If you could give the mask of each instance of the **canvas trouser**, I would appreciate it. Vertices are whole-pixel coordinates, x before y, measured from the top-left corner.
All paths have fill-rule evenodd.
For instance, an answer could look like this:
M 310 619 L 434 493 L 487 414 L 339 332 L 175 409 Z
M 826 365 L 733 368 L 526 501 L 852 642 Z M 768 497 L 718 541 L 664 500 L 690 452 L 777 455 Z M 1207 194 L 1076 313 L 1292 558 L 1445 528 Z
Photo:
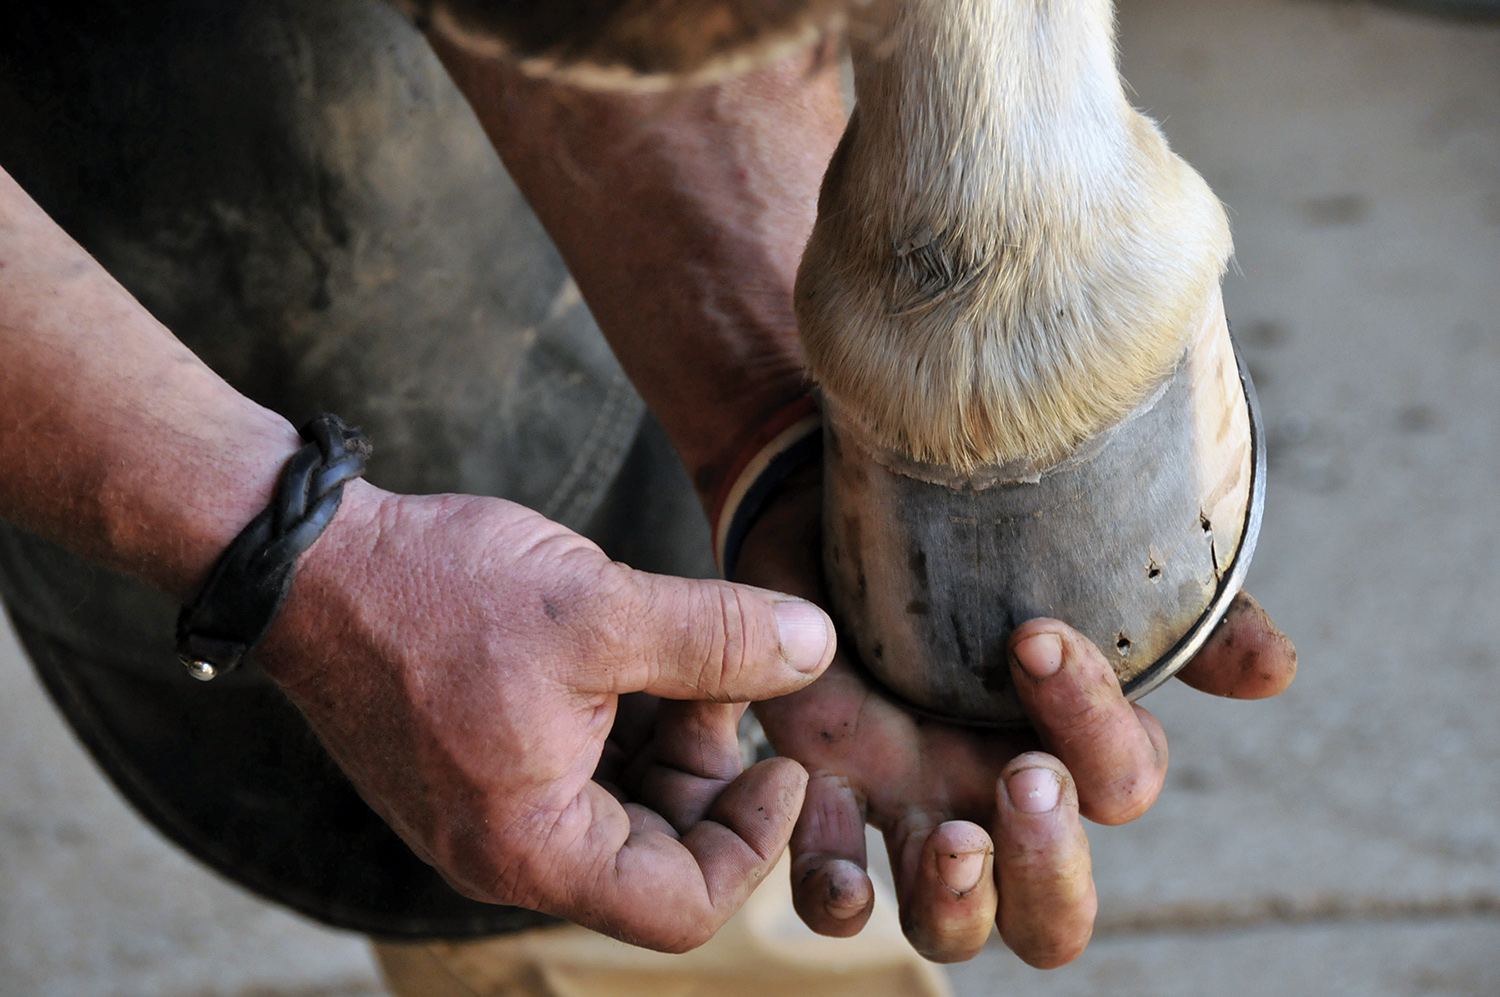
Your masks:
M 512 498 L 594 538 L 613 556 L 649 570 L 708 575 L 706 527 L 685 474 L 595 326 L 566 269 L 427 43 L 393 11 L 372 0 L 83 2 L 33 6 L 0 36 L 0 164 L 159 319 L 237 389 L 298 423 L 327 410 L 363 428 L 377 447 L 368 478 L 398 493 L 466 492 Z M 171 653 L 175 604 L 140 582 L 101 569 L 20 530 L 0 524 L 0 594 L 44 683 L 102 767 L 147 819 L 200 860 L 262 894 L 327 922 L 390 937 L 474 937 L 545 922 L 533 913 L 478 904 L 458 896 L 367 809 L 269 678 L 253 667 L 206 685 L 190 680 Z
M 687 475 L 603 340 L 555 249 L 507 176 L 466 104 L 419 34 L 377 0 L 148 0 L 132 4 L 86 1 L 34 6 L 0 33 L 0 164 L 164 324 L 237 389 L 298 423 L 326 410 L 362 427 L 377 447 L 367 477 L 391 491 L 485 493 L 518 501 L 594 539 L 612 556 L 645 570 L 704 577 L 714 573 L 706 526 Z M 438 993 L 432 980 L 410 984 L 414 965 L 489 966 L 470 982 L 499 979 L 518 965 L 555 982 L 613 974 L 661 994 L 663 960 L 527 911 L 477 903 L 457 895 L 366 807 L 268 676 L 252 665 L 206 685 L 189 678 L 173 654 L 174 602 L 137 580 L 99 568 L 20 529 L 0 522 L 0 595 L 45 686 L 102 768 L 147 820 L 200 860 L 252 890 L 322 921 L 392 940 L 484 938 L 524 931 L 506 940 L 380 950 L 403 993 Z M 796 992 L 880 994 L 937 994 L 942 981 L 897 942 L 889 903 L 862 945 L 805 937 L 780 956 L 768 955 L 791 916 L 785 882 L 761 896 L 705 953 L 677 965 L 675 993 L 705 992 L 757 964 Z M 680 975 L 719 958 L 719 975 Z M 471 989 L 471 993 L 574 993 L 554 990 Z M 876 969 L 894 990 L 873 986 Z

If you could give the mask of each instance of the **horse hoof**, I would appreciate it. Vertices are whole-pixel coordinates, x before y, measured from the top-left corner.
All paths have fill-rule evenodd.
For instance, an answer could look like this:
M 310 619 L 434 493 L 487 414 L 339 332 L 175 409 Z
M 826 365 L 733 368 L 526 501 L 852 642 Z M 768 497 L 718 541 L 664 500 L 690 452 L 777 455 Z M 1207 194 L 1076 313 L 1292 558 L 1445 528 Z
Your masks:
M 1010 679 L 1007 641 L 1015 626 L 1038 615 L 1062 619 L 1089 637 L 1112 661 L 1125 693 L 1133 700 L 1165 681 L 1195 655 L 1242 585 L 1259 531 L 1264 500 L 1265 454 L 1258 405 L 1217 298 L 1201 328 L 1166 381 L 1129 415 L 1048 468 L 1008 464 L 961 475 L 941 466 L 915 463 L 874 445 L 832 405 L 825 418 L 825 565 L 833 607 L 866 668 L 891 694 L 919 712 L 970 725 L 1003 726 L 1026 723 Z

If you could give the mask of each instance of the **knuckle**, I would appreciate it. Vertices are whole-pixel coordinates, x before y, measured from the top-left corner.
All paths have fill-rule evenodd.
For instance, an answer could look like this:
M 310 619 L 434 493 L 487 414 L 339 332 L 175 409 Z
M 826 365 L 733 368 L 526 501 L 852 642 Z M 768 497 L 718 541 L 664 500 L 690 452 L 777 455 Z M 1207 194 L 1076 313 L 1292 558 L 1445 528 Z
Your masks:
M 1056 738 L 1065 751 L 1067 767 L 1074 775 L 1079 793 L 1080 812 L 1091 820 L 1105 825 L 1119 825 L 1135 820 L 1147 812 L 1157 799 L 1165 779 L 1165 761 L 1129 705 L 1121 702 L 1118 708 L 1092 708 L 1081 711 L 1065 734 Z
M 498 836 L 484 836 L 463 845 L 461 853 L 455 856 L 452 862 L 438 868 L 443 879 L 459 893 L 469 899 L 488 904 L 501 904 L 538 909 L 544 902 L 543 892 L 536 885 L 546 880 L 527 873 L 525 858 L 516 847 Z
M 697 613 L 690 653 L 698 671 L 693 685 L 700 691 L 717 700 L 727 699 L 723 691 L 735 688 L 747 669 L 747 649 L 749 644 L 748 613 L 742 594 L 732 586 L 720 583 L 705 584 L 698 592 L 701 610 Z
M 560 579 L 543 592 L 540 603 L 540 622 L 561 635 L 570 645 L 569 658 L 575 671 L 595 677 L 589 683 L 591 687 L 600 683 L 612 686 L 612 681 L 597 676 L 615 674 L 622 668 L 641 665 L 644 661 L 641 647 L 642 621 L 652 610 L 650 591 L 643 593 L 632 570 L 616 563 L 601 559 Z
M 1071 698 L 1049 711 L 1044 721 L 1059 739 L 1074 749 L 1101 755 L 1114 755 L 1118 753 L 1119 745 L 1133 734 L 1129 727 L 1134 723 L 1134 716 L 1123 699 L 1117 696 L 1107 697 L 1085 695 Z
M 520 856 L 496 856 L 491 865 L 490 892 L 495 899 L 490 901 L 535 909 L 544 903 L 546 894 L 543 885 L 551 880 L 545 875 L 538 876 L 527 861 L 520 860 Z
M 1146 774 L 1128 773 L 1109 784 L 1106 789 L 1081 809 L 1089 819 L 1101 824 L 1115 826 L 1131 822 L 1142 816 L 1154 805 L 1163 784 L 1162 775 L 1152 772 Z
M 593 656 L 611 664 L 637 663 L 641 658 L 640 637 L 643 619 L 649 616 L 653 607 L 649 596 L 643 599 L 633 593 L 627 594 L 625 585 L 611 584 L 600 588 L 596 612 L 592 613 L 587 642 Z
M 750 622 L 754 615 L 746 604 L 744 594 L 738 589 L 728 586 L 720 586 L 723 642 L 716 666 L 720 687 L 737 683 L 749 666 L 749 653 L 752 642 Z
M 1036 723 L 1071 740 L 1096 738 L 1118 723 L 1131 711 L 1113 671 L 1106 666 L 1065 669 L 1066 681 L 1051 683 L 1031 695 L 1028 707 Z
M 747 671 L 751 634 L 749 609 L 735 586 L 720 582 L 672 580 L 668 583 L 657 583 L 653 576 L 631 573 L 644 584 L 631 585 L 626 596 L 615 600 L 602 638 L 614 660 L 645 666 L 652 682 L 668 677 L 710 700 L 728 701 L 723 690 L 735 688 Z

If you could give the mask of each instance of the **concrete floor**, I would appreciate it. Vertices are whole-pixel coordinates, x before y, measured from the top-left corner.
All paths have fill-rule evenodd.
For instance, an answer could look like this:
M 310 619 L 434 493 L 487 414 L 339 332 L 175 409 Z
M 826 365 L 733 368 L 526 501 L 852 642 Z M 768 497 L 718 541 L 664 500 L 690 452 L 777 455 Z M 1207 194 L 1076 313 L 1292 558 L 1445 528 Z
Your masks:
M 1302 672 L 1290 693 L 1268 704 L 1219 703 L 1176 686 L 1149 698 L 1172 740 L 1172 769 L 1162 802 L 1134 826 L 1092 831 L 1101 902 L 1098 939 L 1079 963 L 1051 974 L 1032 973 L 998 948 L 954 974 L 961 992 L 1180 994 L 1500 994 L 1500 531 L 1492 515 L 1500 488 L 1500 25 L 1462 26 L 1351 3 L 1121 0 L 1123 66 L 1138 98 L 1232 209 L 1238 266 L 1224 286 L 1227 306 L 1257 382 L 1269 430 L 1271 471 L 1265 527 L 1248 586 L 1299 644 Z
M 1500 491 L 1500 25 L 1451 24 L 1363 4 L 1233 0 L 1121 0 L 1123 65 L 1141 106 L 1160 119 L 1175 146 L 1204 173 L 1232 210 L 1239 256 L 1225 298 L 1258 384 L 1271 436 L 1268 513 L 1250 587 L 1298 642 L 1303 670 L 1292 692 L 1269 704 L 1222 703 L 1174 686 L 1149 698 L 1173 741 L 1168 791 L 1149 816 L 1124 829 L 1092 829 L 1102 909 L 1096 941 L 1077 964 L 1046 974 L 1029 970 L 998 946 L 952 973 L 958 994 L 1500 994 L 1500 526 L 1493 514 Z M 7 634 L 0 634 L 0 995 L 91 997 L 364 997 L 382 992 L 363 944 L 260 904 L 179 856 L 139 823 L 94 772 L 27 672 Z

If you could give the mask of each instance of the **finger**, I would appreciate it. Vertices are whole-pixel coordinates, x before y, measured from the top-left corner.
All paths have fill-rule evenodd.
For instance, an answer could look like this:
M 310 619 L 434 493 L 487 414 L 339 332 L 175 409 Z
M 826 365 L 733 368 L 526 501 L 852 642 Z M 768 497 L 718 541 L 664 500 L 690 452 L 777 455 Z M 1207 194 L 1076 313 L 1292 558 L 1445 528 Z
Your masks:
M 644 805 L 633 803 L 625 803 L 624 807 L 630 823 L 631 834 L 661 833 L 676 840 L 680 838 L 678 831 L 662 816 Z
M 616 707 L 615 718 L 608 737 L 611 743 L 618 746 L 628 755 L 633 755 L 652 739 L 656 728 L 657 698 L 643 693 L 621 695 Z
M 723 791 L 742 771 L 737 733 L 738 723 L 743 707 L 727 704 L 663 700 L 658 704 L 655 737 L 626 772 L 625 786 L 633 791 L 635 798 L 661 815 L 682 833 L 703 819 Z
M 635 572 L 614 610 L 624 634 L 612 692 L 645 691 L 667 698 L 749 702 L 788 694 L 806 686 L 829 665 L 836 647 L 833 626 L 826 614 L 813 603 L 750 586 Z
M 678 838 L 672 828 L 653 823 L 648 811 L 624 808 L 596 784 L 589 782 L 548 831 L 532 836 L 518 888 L 498 892 L 498 899 L 551 913 L 632 944 L 669 952 L 683 952 L 704 943 L 721 927 L 768 874 L 786 845 L 806 787 L 806 773 L 796 762 L 778 758 L 757 764 L 731 783 L 711 807 L 707 818 Z
M 1262 607 L 1248 594 L 1241 592 L 1237 596 L 1203 648 L 1177 675 L 1189 686 L 1210 694 L 1243 699 L 1259 699 L 1277 695 L 1289 686 L 1296 673 L 1297 655 L 1290 639 L 1276 627 Z
M 874 889 L 867 872 L 863 810 L 845 778 L 831 774 L 811 778 L 791 840 L 792 865 L 791 870 L 794 909 L 812 931 L 831 937 L 848 937 L 858 933 L 868 921 L 874 905 Z
M 625 774 L 633 759 L 640 755 L 653 733 L 658 700 L 654 697 L 641 693 L 619 696 L 616 707 L 614 721 L 602 748 L 600 759 L 596 767 L 593 778 L 619 797 L 626 778 Z
M 1059 757 L 1076 782 L 1084 816 L 1104 824 L 1125 823 L 1143 814 L 1155 800 L 1164 781 L 1167 757 L 1165 738 L 1153 716 L 1126 702 L 1114 671 L 1095 646 L 1075 630 L 1056 620 L 1034 619 L 1017 627 L 1011 638 L 1012 673 L 1019 698 L 1045 746 Z
M 924 833 L 921 820 L 904 833 L 899 830 L 891 852 L 898 864 L 898 895 L 903 932 L 916 950 L 928 960 L 942 963 L 963 961 L 978 955 L 994 926 L 998 900 L 994 874 L 994 849 L 990 837 L 979 825 L 966 821 L 947 821 Z
M 1007 767 L 999 780 L 995 866 L 1000 886 L 999 929 L 1004 942 L 1022 959 L 1036 968 L 1056 968 L 1080 956 L 1091 937 L 1097 904 L 1087 839 L 1081 824 L 1076 789 L 1061 762 L 1038 751 L 1017 756 Z

